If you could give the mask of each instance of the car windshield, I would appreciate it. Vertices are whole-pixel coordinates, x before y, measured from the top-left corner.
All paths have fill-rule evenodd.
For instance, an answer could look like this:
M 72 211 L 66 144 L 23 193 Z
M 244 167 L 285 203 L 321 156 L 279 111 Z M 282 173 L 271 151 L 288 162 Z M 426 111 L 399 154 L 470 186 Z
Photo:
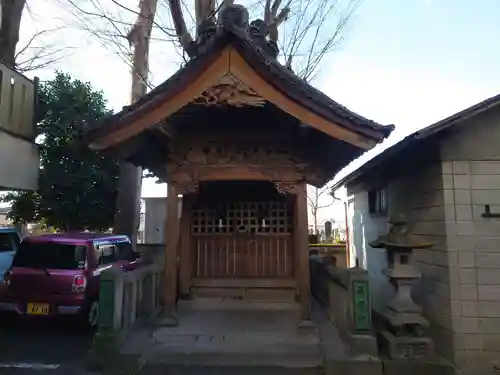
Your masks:
M 85 267 L 86 253 L 86 246 L 55 243 L 42 243 L 22 242 L 13 260 L 13 266 L 20 267 L 47 269 L 68 269 L 66 270 L 82 269 Z
M 10 232 L 3 232 L 5 233 L 0 233 L 0 253 L 2 252 L 15 251 L 17 248 L 19 244 L 19 239 L 16 233 Z

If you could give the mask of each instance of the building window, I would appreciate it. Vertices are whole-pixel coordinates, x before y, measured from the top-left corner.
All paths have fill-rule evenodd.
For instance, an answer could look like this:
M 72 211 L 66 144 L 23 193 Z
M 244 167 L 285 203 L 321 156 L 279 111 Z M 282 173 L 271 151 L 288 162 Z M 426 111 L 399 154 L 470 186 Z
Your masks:
M 387 214 L 388 210 L 387 188 L 382 188 L 370 190 L 368 194 L 369 212 L 370 214 L 379 215 L 383 215 Z

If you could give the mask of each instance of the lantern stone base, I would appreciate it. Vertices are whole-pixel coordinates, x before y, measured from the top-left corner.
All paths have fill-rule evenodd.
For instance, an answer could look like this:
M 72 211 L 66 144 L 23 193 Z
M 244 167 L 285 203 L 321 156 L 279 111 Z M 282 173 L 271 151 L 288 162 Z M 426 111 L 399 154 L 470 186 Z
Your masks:
M 403 336 L 399 337 L 394 335 L 388 331 L 382 331 L 380 334 L 381 343 L 390 359 L 428 359 L 433 357 L 434 353 L 434 345 L 432 340 L 427 337 L 421 337 Z
M 417 313 L 410 313 L 396 312 L 391 310 L 387 310 L 383 315 L 390 328 L 389 330 L 394 333 L 398 336 L 413 336 L 420 337 L 424 336 L 424 332 L 429 329 L 429 323 L 421 314 Z M 396 333 L 399 331 L 401 334 Z

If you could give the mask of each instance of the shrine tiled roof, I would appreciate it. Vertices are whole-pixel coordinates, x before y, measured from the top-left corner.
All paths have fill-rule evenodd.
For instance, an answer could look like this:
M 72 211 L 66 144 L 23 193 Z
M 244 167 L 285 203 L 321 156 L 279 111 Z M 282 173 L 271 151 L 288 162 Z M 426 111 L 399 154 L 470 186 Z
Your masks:
M 381 125 L 347 109 L 299 77 L 279 62 L 269 49 L 248 32 L 244 32 L 235 25 L 230 23 L 216 32 L 202 47 L 196 55 L 168 79 L 133 104 L 125 107 L 119 112 L 90 127 L 86 132 L 84 139 L 88 144 L 98 138 L 119 129 L 127 123 L 140 117 L 178 94 L 188 84 L 214 61 L 225 46 L 231 45 L 260 76 L 269 84 L 303 107 L 327 120 L 335 123 L 346 129 L 377 142 L 383 141 L 394 129 L 394 125 Z

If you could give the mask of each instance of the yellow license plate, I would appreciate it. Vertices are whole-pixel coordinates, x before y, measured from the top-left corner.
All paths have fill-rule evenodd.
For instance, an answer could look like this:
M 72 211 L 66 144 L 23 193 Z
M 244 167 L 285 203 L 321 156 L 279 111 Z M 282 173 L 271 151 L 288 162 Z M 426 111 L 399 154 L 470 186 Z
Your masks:
M 27 314 L 32 315 L 48 315 L 49 313 L 49 304 L 45 303 L 28 303 L 27 306 Z

